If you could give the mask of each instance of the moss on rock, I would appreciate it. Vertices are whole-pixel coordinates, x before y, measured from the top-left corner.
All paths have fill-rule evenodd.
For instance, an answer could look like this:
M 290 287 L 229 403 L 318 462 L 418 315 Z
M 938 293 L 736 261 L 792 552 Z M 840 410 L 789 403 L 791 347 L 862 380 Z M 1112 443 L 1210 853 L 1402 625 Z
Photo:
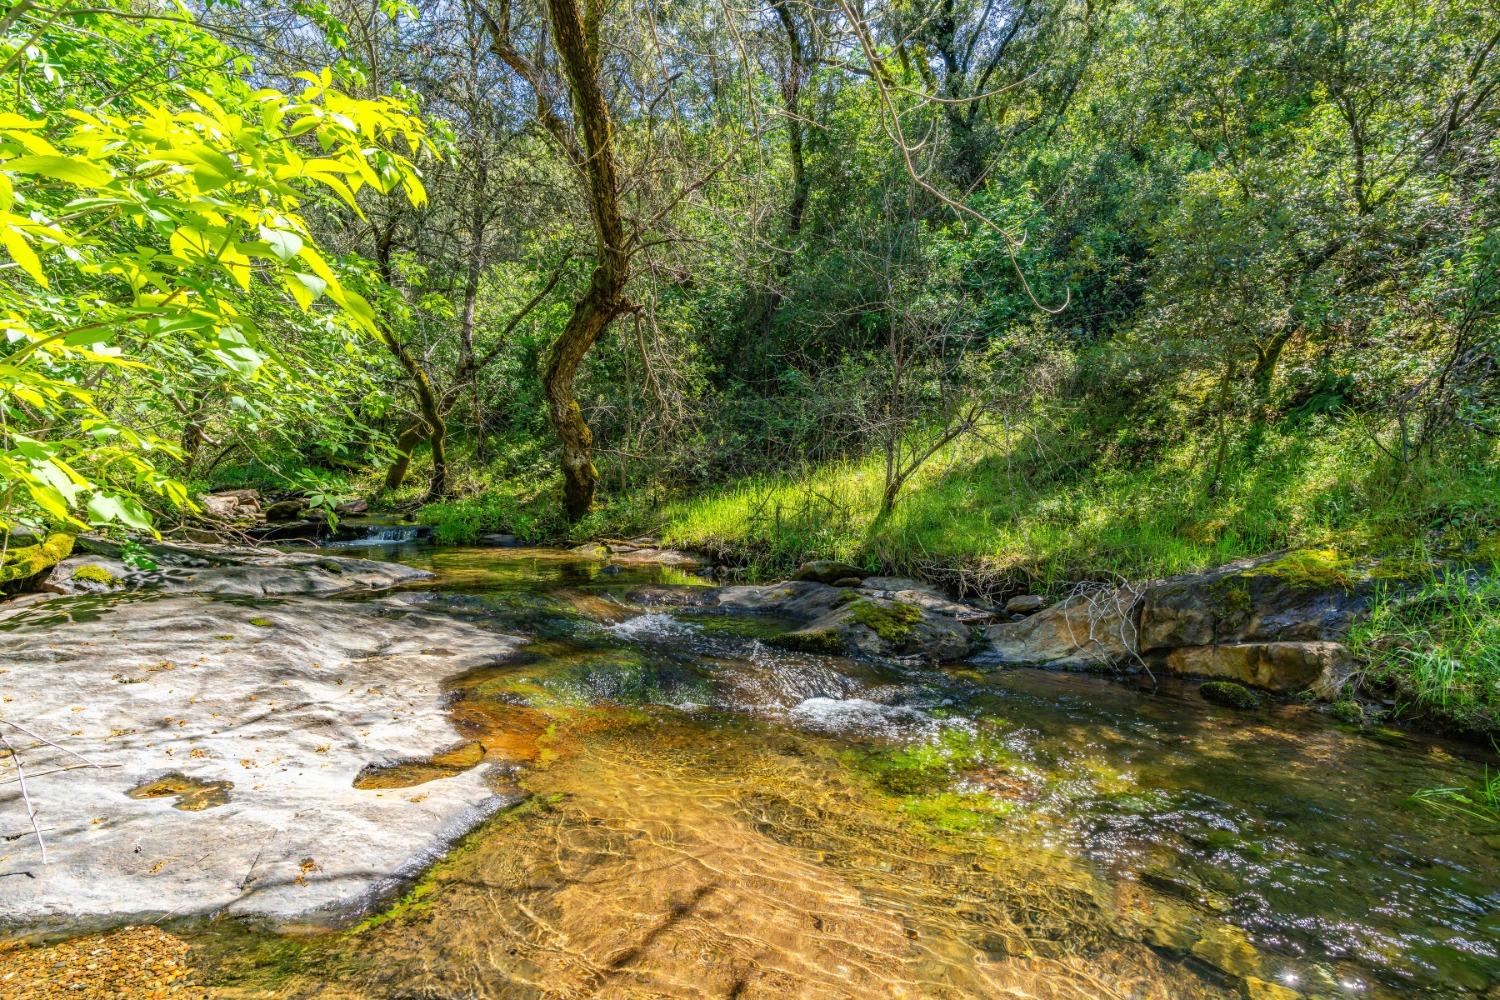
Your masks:
M 7 592 L 23 590 L 72 552 L 74 536 L 60 533 L 54 533 L 38 544 L 8 549 L 0 563 L 0 589 Z
M 819 629 L 821 630 L 789 632 L 766 640 L 771 645 L 791 651 L 823 655 L 838 655 L 844 651 L 843 639 L 835 629 Z
M 1347 590 L 1352 588 L 1360 575 L 1354 561 L 1331 548 L 1316 549 L 1310 548 L 1292 551 L 1272 562 L 1257 566 L 1251 573 L 1275 575 L 1294 585 L 1311 589 L 1339 588 Z
M 1217 705 L 1238 709 L 1251 709 L 1259 707 L 1261 701 L 1260 696 L 1245 686 L 1232 681 L 1206 681 L 1199 687 L 1199 694 L 1203 699 Z
M 71 579 L 79 582 L 97 584 L 104 587 L 111 588 L 118 586 L 122 583 L 121 579 L 105 567 L 95 564 L 87 564 L 77 567 L 72 571 Z
M 914 628 L 923 618 L 921 610 L 915 606 L 901 602 L 882 604 L 867 600 L 859 600 L 850 606 L 851 617 L 853 621 L 870 629 L 885 642 L 899 646 L 910 637 Z

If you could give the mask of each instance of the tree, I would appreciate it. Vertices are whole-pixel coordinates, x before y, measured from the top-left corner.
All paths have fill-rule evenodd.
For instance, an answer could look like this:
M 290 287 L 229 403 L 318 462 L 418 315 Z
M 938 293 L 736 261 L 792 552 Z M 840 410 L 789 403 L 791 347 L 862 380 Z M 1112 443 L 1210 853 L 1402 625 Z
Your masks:
M 124 6 L 72 10 L 65 5 L 22 4 L 5 14 L 5 26 L 33 32 L 37 44 L 16 52 L 3 67 L 29 113 L 0 114 L 0 240 L 11 263 L 0 272 L 0 310 L 8 335 L 0 354 L 0 509 L 7 521 L 35 513 L 72 526 L 114 522 L 148 529 L 147 504 L 186 505 L 187 489 L 159 459 L 187 457 L 180 445 L 154 431 L 152 413 L 105 403 L 113 382 L 151 375 L 170 392 L 219 370 L 251 383 L 276 362 L 276 347 L 261 322 L 271 302 L 293 303 L 310 329 L 331 325 L 362 336 L 379 332 L 369 302 L 350 287 L 321 249 L 301 210 L 304 201 L 333 196 L 357 214 L 362 189 L 384 195 L 399 189 L 415 204 L 425 195 L 409 157 L 426 146 L 425 128 L 399 99 L 353 99 L 334 87 L 330 73 L 302 73 L 298 95 L 252 88 L 220 67 L 235 65 L 236 55 L 179 15 L 139 16 Z M 178 69 L 116 88 L 120 57 L 151 67 L 164 44 L 188 54 Z M 189 404 L 180 441 L 192 449 L 202 428 L 197 406 Z M 75 45 L 79 32 L 104 44 Z M 202 401 L 202 388 L 187 391 L 186 399 Z

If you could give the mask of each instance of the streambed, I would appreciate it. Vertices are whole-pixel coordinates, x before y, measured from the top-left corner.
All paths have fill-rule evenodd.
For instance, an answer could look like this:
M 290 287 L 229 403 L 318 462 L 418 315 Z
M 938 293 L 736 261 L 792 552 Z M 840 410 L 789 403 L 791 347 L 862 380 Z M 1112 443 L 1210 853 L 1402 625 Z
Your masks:
M 1244 714 L 1205 705 L 1185 683 L 1144 690 L 1104 678 L 1026 670 L 992 673 L 871 663 L 775 650 L 761 641 L 790 624 L 769 617 L 707 611 L 675 598 L 706 581 L 662 566 L 611 566 L 558 552 L 402 546 L 371 551 L 436 573 L 387 595 L 338 601 L 392 600 L 461 626 L 529 640 L 515 655 L 468 669 L 444 681 L 453 748 L 364 776 L 368 789 L 429 790 L 479 775 L 498 797 L 525 801 L 484 821 L 402 895 L 351 927 L 297 934 L 241 919 L 178 918 L 164 925 L 188 944 L 196 980 L 223 996 L 488 998 L 541 996 L 986 997 L 1495 997 L 1500 988 L 1500 844 L 1461 818 L 1441 817 L 1409 798 L 1419 788 L 1473 784 L 1491 762 L 1473 749 L 1396 733 L 1358 733 L 1294 704 Z

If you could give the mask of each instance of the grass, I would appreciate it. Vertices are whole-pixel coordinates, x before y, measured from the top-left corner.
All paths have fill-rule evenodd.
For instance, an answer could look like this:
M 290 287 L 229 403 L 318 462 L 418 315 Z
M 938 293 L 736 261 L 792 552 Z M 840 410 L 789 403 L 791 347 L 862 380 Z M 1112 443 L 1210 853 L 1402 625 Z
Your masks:
M 1500 771 L 1492 774 L 1487 768 L 1483 782 L 1471 787 L 1445 787 L 1425 789 L 1416 793 L 1413 798 L 1439 812 L 1463 817 L 1488 826 L 1500 826 Z
M 959 572 L 983 589 L 1057 588 L 1068 582 L 1114 574 L 1137 578 L 1189 571 L 1297 545 L 1359 554 L 1479 545 L 1500 521 L 1500 487 L 1485 456 L 1395 475 L 1377 451 L 1351 431 L 1328 424 L 1270 433 L 1258 454 L 1229 469 L 1215 495 L 1203 487 L 1201 451 L 1187 444 L 1132 466 L 1095 454 L 1069 454 L 1018 434 L 1003 444 L 971 440 L 941 452 L 919 473 L 892 514 L 880 516 L 881 467 L 877 459 L 824 465 L 788 475 L 747 479 L 713 492 L 667 503 L 659 515 L 664 537 L 669 543 L 715 552 L 770 574 L 811 558 L 834 558 L 889 572 L 935 576 Z M 1340 566 L 1310 567 L 1337 576 Z
M 1472 570 L 1450 568 L 1435 573 L 1416 591 L 1385 590 L 1376 595 L 1367 619 L 1357 624 L 1350 636 L 1350 648 L 1367 664 L 1360 682 L 1364 687 L 1394 692 L 1400 712 L 1434 717 L 1448 727 L 1474 734 L 1500 734 L 1500 579 Z

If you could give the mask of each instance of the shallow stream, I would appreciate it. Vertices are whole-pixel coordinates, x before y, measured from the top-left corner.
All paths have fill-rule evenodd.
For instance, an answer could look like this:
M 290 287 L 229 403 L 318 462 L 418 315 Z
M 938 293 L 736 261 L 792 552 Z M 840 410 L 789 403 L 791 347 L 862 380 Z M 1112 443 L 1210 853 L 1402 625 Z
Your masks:
M 1472 748 L 1390 732 L 1359 732 L 1296 704 L 1243 713 L 1204 704 L 1190 684 L 1147 688 L 1098 677 L 1027 670 L 992 673 L 874 664 L 773 650 L 761 641 L 789 623 L 694 608 L 683 596 L 707 581 L 662 567 L 615 567 L 539 550 L 441 549 L 407 544 L 368 552 L 433 569 L 438 577 L 407 588 L 404 599 L 531 639 L 517 659 L 466 674 L 450 684 L 456 746 L 449 754 L 361 776 L 368 786 L 407 796 L 468 767 L 485 767 L 494 788 L 527 798 L 486 822 L 391 906 L 350 929 L 295 933 L 225 921 L 180 923 L 202 981 L 229 996 L 461 998 L 553 996 L 668 997 L 1500 997 L 1500 838 L 1411 800 L 1417 789 L 1475 783 L 1493 763 Z

